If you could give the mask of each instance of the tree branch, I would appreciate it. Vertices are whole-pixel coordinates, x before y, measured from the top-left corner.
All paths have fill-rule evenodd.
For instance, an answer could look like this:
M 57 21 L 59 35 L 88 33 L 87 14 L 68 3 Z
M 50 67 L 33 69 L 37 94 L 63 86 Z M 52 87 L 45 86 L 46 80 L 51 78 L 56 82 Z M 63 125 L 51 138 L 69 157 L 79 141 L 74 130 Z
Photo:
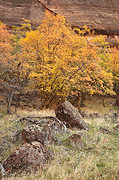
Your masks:
M 18 121 L 22 122 L 22 121 L 26 120 L 31 123 L 39 125 L 41 125 L 41 122 L 37 120 L 33 120 L 33 118 L 37 118 L 41 120 L 43 119 L 47 119 L 52 118 L 53 119 L 63 126 L 66 132 L 69 133 L 68 129 L 67 129 L 66 125 L 63 124 L 57 117 L 53 116 L 42 116 L 44 117 L 39 116 L 33 117 L 30 115 L 31 116 L 27 116 L 20 119 Z

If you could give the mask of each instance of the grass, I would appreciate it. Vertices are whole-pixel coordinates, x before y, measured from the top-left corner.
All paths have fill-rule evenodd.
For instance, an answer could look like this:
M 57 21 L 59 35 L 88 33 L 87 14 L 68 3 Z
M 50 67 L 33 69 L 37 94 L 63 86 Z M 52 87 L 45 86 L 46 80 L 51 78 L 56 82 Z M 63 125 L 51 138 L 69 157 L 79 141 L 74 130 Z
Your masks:
M 81 109 L 89 113 L 98 113 L 102 114 L 107 113 L 109 114 L 114 112 L 117 111 L 117 107 L 113 106 L 112 108 L 112 103 L 115 99 L 114 98 L 106 97 L 104 98 L 104 102 L 105 108 L 102 103 L 103 99 L 103 96 L 98 96 L 94 95 L 96 96 L 87 96 L 85 102 L 84 100 L 85 107 L 84 107 Z
M 58 137 L 62 139 L 63 142 L 62 145 L 54 144 L 49 148 L 54 152 L 55 158 L 50 164 L 48 164 L 42 169 L 34 173 L 28 174 L 23 173 L 19 175 L 15 176 L 8 177 L 2 178 L 5 180 L 47 180 L 81 180 L 79 179 L 86 180 L 119 180 L 119 130 L 115 131 L 114 128 L 119 123 L 119 119 L 115 123 L 109 118 L 105 118 L 101 117 L 103 118 L 85 119 L 85 122 L 89 124 L 89 131 L 79 130 L 75 129 L 71 130 L 69 135 L 75 133 L 82 135 L 82 149 L 78 150 L 73 147 L 69 146 L 65 141 L 68 135 L 66 134 L 59 135 Z M 20 145 L 20 139 L 12 141 L 10 137 L 15 131 L 19 130 L 20 133 L 26 124 L 18 123 L 17 121 L 21 116 L 25 116 L 29 114 L 33 114 L 42 116 L 49 115 L 54 115 L 54 110 L 33 111 L 29 112 L 29 111 L 19 109 L 17 115 L 6 115 L 0 120 L 1 132 L 0 137 L 1 139 L 1 145 L 5 146 L 6 151 L 2 152 L 1 157 L 2 162 L 12 152 Z M 109 106 L 109 100 L 108 98 L 107 107 L 102 107 L 102 104 L 98 102 L 97 106 L 92 103 L 87 101 L 86 107 L 82 108 L 83 112 L 85 109 L 89 112 L 95 112 L 96 108 L 97 108 L 97 112 L 102 113 L 110 113 L 110 108 L 112 108 L 112 112 L 116 110 Z M 102 131 L 101 127 L 105 128 L 110 132 Z M 5 140 L 10 143 L 4 143 Z M 4 139 L 2 144 L 2 137 Z

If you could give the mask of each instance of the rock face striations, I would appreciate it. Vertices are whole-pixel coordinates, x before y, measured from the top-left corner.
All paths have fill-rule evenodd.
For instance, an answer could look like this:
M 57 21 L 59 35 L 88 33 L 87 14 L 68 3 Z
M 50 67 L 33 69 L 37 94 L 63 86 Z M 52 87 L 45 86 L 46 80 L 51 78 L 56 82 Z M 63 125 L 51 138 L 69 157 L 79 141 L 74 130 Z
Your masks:
M 38 3 L 33 0 L 0 0 L 0 21 L 8 25 L 20 25 L 23 17 L 25 19 L 29 19 L 34 23 L 40 21 L 43 17 L 45 11 L 45 7 L 40 3 Z
M 86 24 L 89 28 L 102 31 L 103 34 L 105 32 L 110 33 L 118 33 L 119 35 L 119 1 L 117 0 L 58 0 L 60 1 L 54 0 L 41 0 L 42 3 L 51 10 L 58 14 L 62 15 L 67 19 L 68 23 L 69 21 L 72 25 L 82 27 Z
M 54 0 L 4 0 L 0 0 L 0 21 L 1 21 L 7 24 L 19 24 L 22 17 L 23 18 L 29 19 L 33 21 L 40 20 L 43 18 L 43 12 L 47 9 L 51 10 L 57 14 L 63 15 L 69 23 L 70 23 L 74 26 L 77 26 L 81 28 L 85 25 L 86 25 L 90 28 L 107 34 L 109 33 L 116 34 L 114 33 L 119 34 L 119 1 L 117 0 L 58 0 L 60 1 Z

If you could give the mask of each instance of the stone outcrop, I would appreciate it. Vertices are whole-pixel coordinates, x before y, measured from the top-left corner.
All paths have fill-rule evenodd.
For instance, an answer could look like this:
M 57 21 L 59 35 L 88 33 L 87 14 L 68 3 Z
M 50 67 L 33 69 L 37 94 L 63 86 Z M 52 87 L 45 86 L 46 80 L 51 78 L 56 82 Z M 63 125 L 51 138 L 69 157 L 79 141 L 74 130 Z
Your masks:
M 59 133 L 61 134 L 67 132 L 65 125 L 60 122 L 57 118 L 53 116 L 48 117 L 34 117 L 28 116 L 30 117 L 24 117 L 19 121 L 27 120 L 30 125 L 29 125 L 23 129 L 22 134 L 22 142 L 25 143 L 21 146 L 14 152 L 3 162 L 3 167 L 0 163 L 0 175 L 1 177 L 5 175 L 14 174 L 18 172 L 19 173 L 23 171 L 30 173 L 31 172 L 43 167 L 46 163 L 48 163 L 54 158 L 53 154 L 50 150 L 49 148 L 52 143 L 58 141 L 56 142 L 60 143 L 60 139 L 57 139 L 56 135 Z
M 35 119 L 37 119 L 38 118 L 29 117 L 32 119 L 30 119 L 32 123 L 32 124 L 24 128 L 22 132 L 22 139 L 24 143 L 30 143 L 34 141 L 38 141 L 39 142 L 45 146 L 49 146 L 54 142 L 58 142 L 59 144 L 59 139 L 57 139 L 57 134 L 61 134 L 69 132 L 68 131 L 65 125 L 61 122 L 55 117 L 53 116 L 39 121 Z
M 74 26 L 79 26 L 80 28 L 84 26 L 85 25 L 87 25 L 89 28 L 97 30 L 102 31 L 102 33 L 107 32 L 107 33 L 112 32 L 110 33 L 115 33 L 115 32 L 119 34 L 119 1 L 115 0 L 64 0 L 56 1 L 58 0 L 41 0 L 39 1 L 51 10 L 56 13 L 64 16 L 68 22 L 69 22 Z
M 43 18 L 43 14 L 46 9 L 57 14 L 63 15 L 69 23 L 70 23 L 74 26 L 77 26 L 81 28 L 85 25 L 86 25 L 90 28 L 95 30 L 100 33 L 111 34 L 109 33 L 116 34 L 114 33 L 119 34 L 119 1 L 117 0 L 64 0 L 58 0 L 60 1 L 54 0 L 4 0 L 0 0 L 0 21 L 1 21 L 7 24 L 20 24 L 20 22 L 22 18 L 29 19 L 33 21 L 38 21 L 42 19 Z
M 0 0 L 0 21 L 8 25 L 20 25 L 23 17 L 25 19 L 30 19 L 34 25 L 36 22 L 36 24 L 43 19 L 44 14 L 45 10 L 45 7 L 40 3 L 38 3 L 33 0 L 4 0 Z
M 55 111 L 56 117 L 60 120 L 69 128 L 73 128 L 75 127 L 79 129 L 86 129 L 84 130 L 88 129 L 88 127 L 84 120 L 78 111 L 69 101 L 65 101 L 65 102 L 59 105 Z
M 75 148 L 80 149 L 82 148 L 82 143 L 81 136 L 77 134 L 72 134 L 72 135 L 68 137 L 67 141 L 71 146 Z
M 55 142 L 55 139 L 51 130 L 50 127 L 46 126 L 43 127 L 38 125 L 31 125 L 23 129 L 22 136 L 23 141 L 26 143 L 30 143 L 34 141 L 37 141 L 46 146 L 47 146 L 51 145 L 54 140 Z
M 24 144 L 20 147 L 14 152 L 4 161 L 3 166 L 6 172 L 6 174 L 10 174 L 14 173 L 19 172 L 19 173 L 23 171 L 30 173 L 30 172 L 35 171 L 39 168 L 41 168 L 48 162 L 50 162 L 53 157 L 52 153 L 41 144 L 41 143 L 35 141 L 30 144 Z

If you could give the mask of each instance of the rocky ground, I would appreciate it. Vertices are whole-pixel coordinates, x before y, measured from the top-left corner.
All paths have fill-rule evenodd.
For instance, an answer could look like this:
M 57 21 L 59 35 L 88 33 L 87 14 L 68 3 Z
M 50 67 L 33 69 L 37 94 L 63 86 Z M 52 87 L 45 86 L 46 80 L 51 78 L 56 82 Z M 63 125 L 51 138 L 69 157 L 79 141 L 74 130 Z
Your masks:
M 95 105 L 91 104 L 91 99 L 89 102 L 85 103 L 85 107 L 82 108 L 83 119 L 88 126 L 88 130 L 86 130 L 74 127 L 66 128 L 63 121 L 63 124 L 59 122 L 55 119 L 55 113 L 53 110 L 31 111 L 19 110 L 17 114 L 5 115 L 3 111 L 1 112 L 0 127 L 0 161 L 6 172 L 3 171 L 3 179 L 41 179 L 52 180 L 56 179 L 73 180 L 77 180 L 81 179 L 88 180 L 98 179 L 102 180 L 113 179 L 118 180 L 119 176 L 119 119 L 116 108 L 112 107 L 112 104 L 109 108 L 110 100 L 105 102 L 106 107 L 105 108 L 100 104 L 98 99 L 95 99 Z M 98 107 L 99 111 L 96 111 L 96 102 L 98 103 Z M 87 112 L 85 109 L 87 105 Z M 45 116 L 48 118 L 42 118 Z

